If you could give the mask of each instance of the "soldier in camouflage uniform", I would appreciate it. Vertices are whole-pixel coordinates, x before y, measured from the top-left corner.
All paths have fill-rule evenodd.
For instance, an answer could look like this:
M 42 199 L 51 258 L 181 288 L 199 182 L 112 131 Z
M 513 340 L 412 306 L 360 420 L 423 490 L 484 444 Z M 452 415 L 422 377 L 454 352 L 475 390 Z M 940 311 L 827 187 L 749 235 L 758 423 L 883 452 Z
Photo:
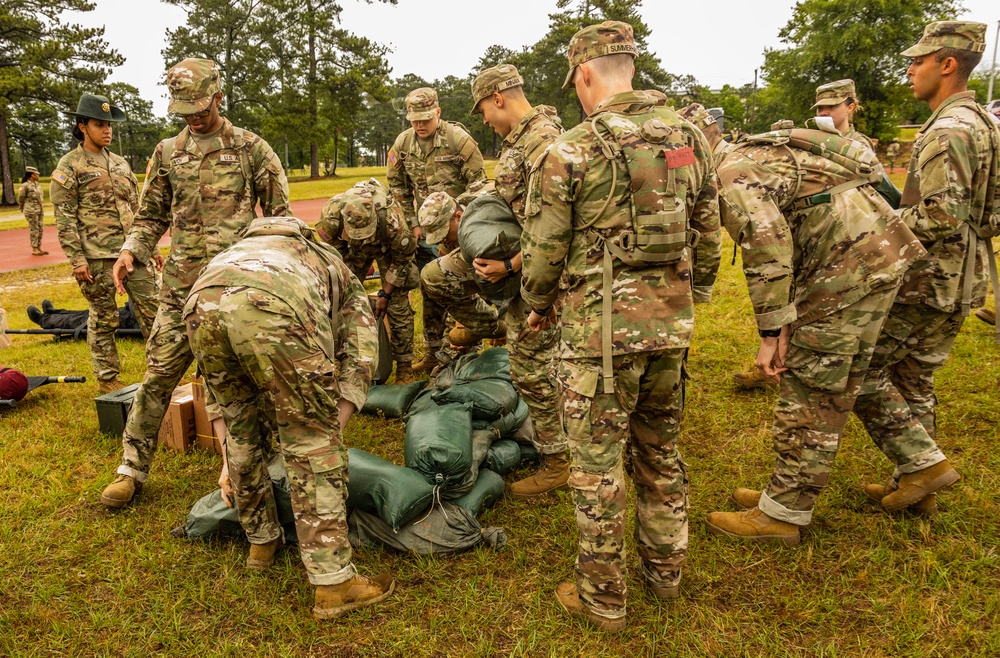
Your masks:
M 889 512 L 925 503 L 924 499 L 960 478 L 936 444 L 936 400 L 933 374 L 943 366 L 966 315 L 985 302 L 988 269 L 995 274 L 995 262 L 989 238 L 1000 220 L 996 191 L 1000 174 L 1000 133 L 967 88 L 967 80 L 983 55 L 986 25 L 972 22 L 943 21 L 928 24 L 920 41 L 902 54 L 913 59 L 907 72 L 916 99 L 927 101 L 933 113 L 921 128 L 915 142 L 901 202 L 901 217 L 928 250 L 926 256 L 916 261 L 905 276 L 879 341 L 855 411 L 878 446 L 895 465 L 894 478 L 886 485 L 869 485 L 865 491 Z
M 33 256 L 48 255 L 48 252 L 41 249 L 44 213 L 43 208 L 43 194 L 38 181 L 41 176 L 35 167 L 27 166 L 25 170 L 25 174 L 17 196 L 18 209 L 24 214 L 29 226 L 29 237 Z
M 420 88 L 410 92 L 405 98 L 406 116 L 412 127 L 402 132 L 395 141 L 387 156 L 387 180 L 394 197 L 401 205 L 404 217 L 421 244 L 416 256 L 417 266 L 421 269 L 437 257 L 437 252 L 423 241 L 416 213 L 430 193 L 439 191 L 446 192 L 454 198 L 461 196 L 471 184 L 486 181 L 482 155 L 475 141 L 460 124 L 440 119 L 440 109 L 436 92 L 429 88 Z M 445 329 L 444 309 L 425 296 L 422 312 L 426 350 L 424 358 L 413 366 L 416 372 L 429 371 L 439 364 L 437 353 L 441 348 Z
M 521 397 L 529 406 L 534 432 L 533 443 L 542 458 L 536 473 L 510 485 L 509 490 L 514 498 L 528 498 L 566 487 L 569 475 L 567 444 L 558 415 L 558 385 L 554 372 L 560 333 L 554 325 L 537 332 L 526 331 L 526 322 L 531 309 L 519 295 L 511 303 L 506 312 L 507 337 L 511 375 Z M 562 132 L 561 123 L 554 108 L 546 105 L 531 106 L 523 92 L 523 79 L 514 65 L 504 64 L 483 70 L 472 83 L 473 114 L 481 114 L 484 124 L 490 125 L 504 140 L 495 173 L 495 191 L 510 207 L 519 224 L 524 228 L 527 185 L 530 170 Z M 522 269 L 521 253 L 505 261 L 478 258 L 472 263 L 478 276 L 494 284 Z
M 320 220 L 316 226 L 319 236 L 332 245 L 343 255 L 345 263 L 360 280 L 364 281 L 373 262 L 377 263 L 382 282 L 376 305 L 376 318 L 388 316 L 393 354 L 396 364 L 396 383 L 410 383 L 413 379 L 412 364 L 413 356 L 414 314 L 407 294 L 419 285 L 419 274 L 413 259 L 418 245 L 410 228 L 403 218 L 399 204 L 394 201 L 388 189 L 374 178 L 357 184 L 347 191 L 331 198 L 322 209 Z
M 900 144 L 898 138 L 894 138 L 887 148 L 886 156 L 889 161 L 890 173 L 895 169 L 900 150 Z
M 126 160 L 107 149 L 112 140 L 112 122 L 125 121 L 125 114 L 105 97 L 86 94 L 81 97 L 75 116 L 74 137 L 80 141 L 78 147 L 62 157 L 51 177 L 50 196 L 54 206 L 59 242 L 73 269 L 73 275 L 89 305 L 87 337 L 99 390 L 102 394 L 123 388 L 126 384 L 119 379 L 120 361 L 115 341 L 115 333 L 120 324 L 112 270 L 138 207 L 138 184 Z M 158 252 L 138 262 L 123 284 L 133 302 L 136 318 L 144 338 L 148 338 L 157 309 L 156 277 L 151 261 L 163 264 Z
M 222 98 L 219 68 L 210 59 L 185 59 L 167 72 L 167 84 L 172 98 L 167 110 L 183 117 L 187 125 L 176 137 L 159 142 L 149 163 L 139 210 L 113 271 L 116 285 L 134 270 L 134 262 L 146 262 L 156 250 L 157 241 L 169 229 L 171 233 L 171 250 L 165 266 L 157 315 L 147 345 L 147 373 L 135 397 L 123 435 L 124 455 L 116 480 L 105 489 L 100 500 L 109 507 L 122 507 L 129 502 L 147 479 L 160 428 L 171 394 L 193 360 L 181 314 L 191 286 L 211 258 L 237 241 L 254 216 L 258 200 L 264 216 L 283 216 L 288 210 L 288 183 L 280 162 L 270 146 L 261 137 L 233 125 L 218 113 Z
M 773 426 L 776 463 L 766 491 L 737 489 L 732 497 L 746 512 L 712 512 L 707 519 L 710 532 L 746 539 L 796 545 L 800 539 L 799 527 L 809 525 L 817 498 L 827 483 L 842 433 L 867 371 L 876 340 L 906 268 L 924 253 L 919 242 L 872 185 L 883 175 L 874 153 L 858 142 L 817 130 L 792 130 L 751 137 L 734 149 L 719 166 L 722 222 L 742 251 L 744 272 L 761 339 L 756 365 L 769 377 L 781 375 Z M 815 155 L 814 144 L 830 157 Z
M 571 453 L 570 486 L 573 492 L 579 536 L 576 581 L 558 585 L 556 599 L 573 616 L 604 629 L 619 630 L 626 626 L 624 543 L 626 507 L 625 475 L 627 462 L 636 488 L 636 540 L 645 580 L 656 598 L 676 598 L 687 547 L 687 475 L 676 446 L 683 406 L 682 365 L 694 325 L 694 302 L 709 302 L 720 259 L 717 190 L 709 146 L 699 131 L 668 107 L 662 94 L 631 90 L 637 52 L 630 24 L 609 21 L 577 31 L 568 48 L 570 69 L 565 85 L 573 84 L 588 118 L 558 138 L 529 175 L 522 243 L 524 301 L 532 308 L 527 324 L 534 331 L 555 320 L 554 305 L 560 298 L 562 418 Z M 560 279 L 566 279 L 567 290 L 560 292 Z
M 717 168 L 727 154 L 734 148 L 733 144 L 724 140 L 717 120 L 702 104 L 694 103 L 678 111 L 678 115 L 695 125 L 703 134 L 711 147 L 714 164 Z
M 855 129 L 852 121 L 855 111 L 862 109 L 858 101 L 854 81 L 850 79 L 844 79 L 820 85 L 816 90 L 816 101 L 812 107 L 817 113 L 817 117 L 829 117 L 833 120 L 835 128 L 845 137 L 861 142 L 874 153 L 875 146 L 870 138 Z
M 251 223 L 244 239 L 212 258 L 194 284 L 183 311 L 187 334 L 207 387 L 220 407 L 229 433 L 223 445 L 240 521 L 252 546 L 246 565 L 259 571 L 270 567 L 283 538 L 266 461 L 270 442 L 262 431 L 258 395 L 273 403 L 272 427 L 277 425 L 281 450 L 287 470 L 300 554 L 311 583 L 316 586 L 314 615 L 322 620 L 387 598 L 396 584 L 391 576 L 368 578 L 356 574 L 348 535 L 346 503 L 348 452 L 341 440 L 342 429 L 354 411 L 364 405 L 377 352 L 376 324 L 363 286 L 335 251 L 313 240 L 313 231 L 295 218 L 258 218 Z

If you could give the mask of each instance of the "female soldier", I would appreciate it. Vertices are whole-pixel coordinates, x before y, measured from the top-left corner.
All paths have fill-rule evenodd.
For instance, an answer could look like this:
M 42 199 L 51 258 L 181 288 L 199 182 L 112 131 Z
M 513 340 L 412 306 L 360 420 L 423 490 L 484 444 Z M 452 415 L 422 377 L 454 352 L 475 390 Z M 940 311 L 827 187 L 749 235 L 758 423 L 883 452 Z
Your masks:
M 49 254 L 41 248 L 43 228 L 43 193 L 38 182 L 39 173 L 36 168 L 27 166 L 17 198 L 19 207 L 28 222 L 30 233 L 30 241 L 33 255 L 40 256 Z
M 854 113 L 861 108 L 857 100 L 854 80 L 844 79 L 822 85 L 816 89 L 816 103 L 812 106 L 816 111 L 818 117 L 829 117 L 833 120 L 835 128 L 845 137 L 864 143 L 874 152 L 875 147 L 871 139 L 855 129 L 852 121 Z
M 126 160 L 107 149 L 112 140 L 112 122 L 125 121 L 125 114 L 105 97 L 85 94 L 80 99 L 74 118 L 73 137 L 80 142 L 77 148 L 63 156 L 52 175 L 50 197 L 54 205 L 59 241 L 73 268 L 73 274 L 90 306 L 88 325 L 88 341 L 101 394 L 124 388 L 125 384 L 119 379 L 120 363 L 114 339 L 119 317 L 112 274 L 112 269 L 138 206 L 137 181 Z M 143 336 L 147 338 L 156 310 L 156 276 L 148 264 L 138 264 L 125 283 Z

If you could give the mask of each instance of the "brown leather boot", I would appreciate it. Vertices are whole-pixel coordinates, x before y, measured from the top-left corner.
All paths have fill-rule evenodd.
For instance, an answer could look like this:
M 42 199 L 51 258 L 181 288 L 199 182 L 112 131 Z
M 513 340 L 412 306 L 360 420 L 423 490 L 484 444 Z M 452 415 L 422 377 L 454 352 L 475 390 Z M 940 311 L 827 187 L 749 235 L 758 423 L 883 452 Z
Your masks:
M 995 313 L 993 309 L 985 308 L 981 308 L 975 311 L 975 316 L 981 320 L 991 325 L 995 326 L 996 322 Z
M 247 568 L 256 571 L 264 571 L 272 566 L 275 560 L 275 555 L 277 550 L 282 544 L 282 538 L 279 536 L 270 542 L 263 544 L 251 544 L 249 554 L 246 563 Z
M 566 490 L 569 474 L 569 462 L 568 455 L 565 451 L 551 454 L 542 454 L 539 469 L 529 477 L 513 483 L 509 487 L 510 493 L 515 499 L 527 499 L 548 493 L 555 490 Z
M 569 582 L 563 582 L 558 585 L 555 591 L 555 597 L 563 609 L 573 617 L 579 619 L 600 630 L 621 631 L 626 629 L 626 617 L 610 618 L 602 616 L 591 610 L 580 600 L 575 583 Z
M 739 508 L 744 510 L 754 508 L 758 506 L 761 495 L 760 491 L 744 488 L 738 488 L 731 493 L 731 498 Z
M 655 598 L 662 600 L 671 600 L 679 598 L 679 586 L 680 580 L 678 579 L 675 583 L 671 584 L 657 583 L 649 580 L 648 577 L 644 579 L 647 586 Z
M 373 577 L 367 577 L 356 574 L 352 579 L 336 585 L 320 585 L 316 587 L 315 600 L 313 615 L 318 619 L 329 619 L 338 617 L 347 612 L 382 601 L 394 591 L 395 581 L 391 575 L 385 574 Z
M 799 526 L 775 519 L 767 515 L 756 507 L 742 512 L 713 512 L 708 515 L 707 522 L 709 531 L 716 534 L 756 541 L 781 543 L 787 546 L 796 546 L 800 540 Z
M 897 490 L 888 494 L 882 499 L 881 504 L 884 509 L 891 512 L 906 508 L 917 503 L 933 493 L 956 482 L 960 479 L 959 473 L 951 467 L 947 459 L 929 467 L 913 473 L 903 474 L 899 481 Z
M 141 491 L 143 485 L 131 476 L 118 474 L 115 480 L 103 490 L 101 497 L 101 501 L 105 506 L 113 508 L 119 508 L 123 507 L 133 500 L 136 495 Z
M 494 340 L 505 339 L 507 332 L 507 326 L 505 320 L 499 320 L 496 330 L 492 333 L 480 335 L 461 325 L 457 325 L 449 331 L 448 336 L 449 341 L 453 347 L 469 347 L 475 344 L 482 339 L 492 339 Z
M 871 501 L 880 504 L 885 496 L 897 490 L 897 483 L 892 479 L 889 484 L 885 485 L 877 484 L 868 484 L 863 486 L 863 490 Z M 930 516 L 938 513 L 938 508 L 936 494 L 931 494 L 906 509 L 915 514 L 925 516 Z
M 776 377 L 769 377 L 759 370 L 755 368 L 748 371 L 734 374 L 733 379 L 734 384 L 738 389 L 751 390 L 761 389 L 776 390 L 780 380 Z
M 427 354 L 420 360 L 412 364 L 411 370 L 415 373 L 430 372 L 435 368 L 443 364 L 437 358 L 436 353 L 437 347 L 433 350 L 429 349 Z
M 395 379 L 395 384 L 408 384 L 415 381 L 415 375 L 410 362 L 397 362 L 396 368 Z
M 32 255 L 37 256 L 41 256 L 48 255 L 49 252 L 43 250 L 39 247 L 33 247 L 32 250 Z
M 103 395 L 125 388 L 127 385 L 116 376 L 114 379 L 105 381 L 102 380 L 98 381 L 98 391 Z

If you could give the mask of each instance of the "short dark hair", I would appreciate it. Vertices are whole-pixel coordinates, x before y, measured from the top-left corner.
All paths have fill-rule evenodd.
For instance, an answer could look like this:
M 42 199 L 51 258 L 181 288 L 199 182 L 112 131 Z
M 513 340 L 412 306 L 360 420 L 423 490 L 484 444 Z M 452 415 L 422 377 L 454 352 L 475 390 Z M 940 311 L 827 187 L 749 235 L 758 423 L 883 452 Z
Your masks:
M 964 81 L 968 81 L 973 71 L 980 62 L 982 58 L 982 53 L 977 53 L 966 50 L 951 48 L 942 48 L 934 53 L 935 61 L 939 63 L 950 57 L 955 58 L 957 65 L 957 73 Z
M 84 134 L 80 129 L 78 124 L 82 123 L 82 124 L 86 125 L 90 122 L 90 117 L 75 116 L 71 131 L 74 138 L 78 141 L 83 142 L 84 140 Z

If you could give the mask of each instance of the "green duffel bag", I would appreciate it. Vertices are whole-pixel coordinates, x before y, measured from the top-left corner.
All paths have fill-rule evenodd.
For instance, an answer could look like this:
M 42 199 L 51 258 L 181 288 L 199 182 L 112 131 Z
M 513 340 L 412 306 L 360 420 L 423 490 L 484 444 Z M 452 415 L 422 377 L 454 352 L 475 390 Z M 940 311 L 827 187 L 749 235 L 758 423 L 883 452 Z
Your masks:
M 380 412 L 387 418 L 398 418 L 406 414 L 411 404 L 426 387 L 428 383 L 426 380 L 419 380 L 405 385 L 374 385 L 369 388 L 367 399 L 361 410 L 362 414 L 376 415 Z
M 403 418 L 405 423 L 411 417 L 426 410 L 433 409 L 438 406 L 432 396 L 439 390 L 435 387 L 431 386 L 426 388 L 417 395 L 411 403 L 406 413 Z
M 468 478 L 472 463 L 471 414 L 469 406 L 464 404 L 447 404 L 423 411 L 408 418 L 405 431 L 404 452 L 406 466 L 422 475 L 429 484 L 440 487 L 441 492 L 466 484 L 471 488 Z
M 392 528 L 398 529 L 425 513 L 432 504 L 435 488 L 428 483 L 422 475 L 411 469 L 396 465 L 362 450 L 351 448 L 348 452 L 349 473 L 347 507 L 351 509 L 359 509 L 379 517 Z
M 433 396 L 434 401 L 440 405 L 454 403 L 470 405 L 473 420 L 497 420 L 514 411 L 517 406 L 519 399 L 516 391 L 512 383 L 498 379 L 482 379 L 482 380 L 456 383 L 446 390 L 436 392 Z
M 530 411 L 523 399 L 518 399 L 517 405 L 512 412 L 492 421 L 478 420 L 473 420 L 473 430 L 491 430 L 497 439 L 514 438 L 519 435 L 519 430 L 530 420 Z M 530 434 L 533 436 L 533 429 Z
M 482 466 L 482 470 L 489 470 L 499 474 L 504 475 L 518 467 L 521 461 L 521 447 L 514 441 L 507 439 L 503 439 L 493 443 L 489 450 Z
M 354 548 L 386 547 L 403 553 L 412 553 L 420 555 L 452 555 L 482 544 L 499 551 L 506 545 L 507 539 L 504 529 L 496 527 L 483 528 L 470 512 L 447 501 L 435 506 L 420 518 L 398 529 L 391 528 L 378 517 L 359 510 L 352 511 L 348 518 L 348 539 Z
M 479 512 L 484 508 L 491 508 L 504 494 L 504 480 L 498 473 L 488 469 L 479 470 L 478 478 L 472 490 L 464 496 L 453 501 L 454 504 L 465 509 L 474 516 L 478 516 Z
M 492 347 L 474 356 L 476 358 L 459 360 L 455 369 L 455 380 L 465 382 L 475 381 L 483 379 L 499 379 L 511 381 L 509 355 L 506 347 Z
M 481 195 L 470 202 L 466 208 L 459 224 L 457 240 L 463 257 L 468 265 L 482 297 L 498 307 L 503 312 L 513 299 L 520 293 L 521 277 L 519 272 L 493 283 L 475 275 L 472 262 L 479 257 L 495 260 L 502 260 L 513 257 L 521 251 L 520 239 L 522 230 L 509 205 L 495 195 Z

